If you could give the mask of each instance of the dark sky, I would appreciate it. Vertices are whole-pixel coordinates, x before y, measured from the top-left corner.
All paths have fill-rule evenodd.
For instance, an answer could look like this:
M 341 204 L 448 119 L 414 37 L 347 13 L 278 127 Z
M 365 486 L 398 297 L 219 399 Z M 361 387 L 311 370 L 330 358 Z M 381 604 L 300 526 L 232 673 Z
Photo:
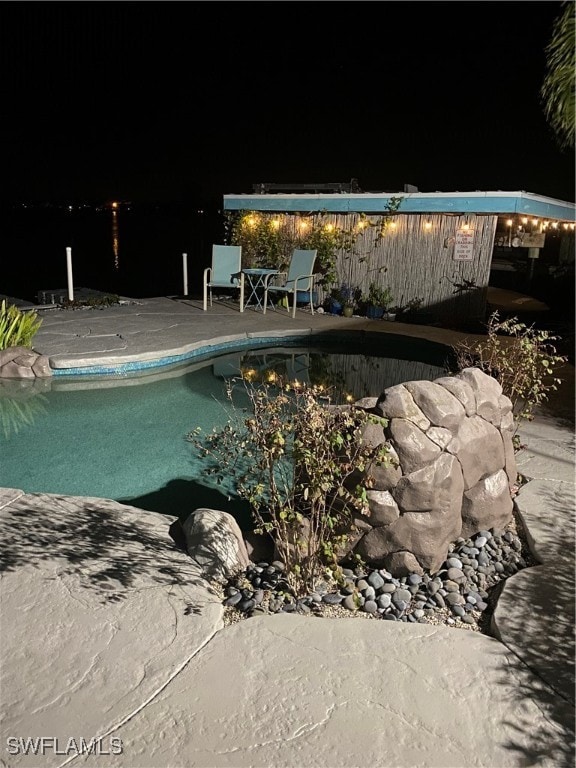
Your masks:
M 276 2 L 1 2 L 0 7 L 0 83 L 3 111 L 0 129 L 3 152 L 3 201 L 195 201 L 250 190 L 255 182 L 344 182 L 356 177 L 362 189 L 398 191 L 408 181 L 424 191 L 523 190 L 574 201 L 574 151 L 560 151 L 546 121 L 539 98 L 552 24 L 563 8 L 560 2 Z

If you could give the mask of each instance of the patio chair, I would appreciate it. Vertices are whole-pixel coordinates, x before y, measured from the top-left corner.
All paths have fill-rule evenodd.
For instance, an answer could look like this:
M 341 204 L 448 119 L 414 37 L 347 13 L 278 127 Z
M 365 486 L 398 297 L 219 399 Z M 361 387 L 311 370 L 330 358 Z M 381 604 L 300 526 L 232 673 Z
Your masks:
M 208 307 L 208 293 L 210 300 L 210 306 L 212 306 L 212 288 L 232 290 L 230 289 L 240 288 L 240 311 L 243 311 L 244 303 L 244 277 L 241 271 L 241 263 L 242 247 L 238 245 L 216 245 L 212 245 L 212 264 L 203 271 L 203 308 L 205 312 Z
M 317 249 L 293 249 L 288 273 L 278 273 L 267 276 L 265 283 L 265 290 L 263 304 L 263 310 L 265 314 L 271 296 L 279 295 L 286 299 L 286 308 L 290 313 L 289 296 L 292 295 L 292 316 L 295 317 L 297 302 L 297 295 L 299 291 L 308 292 L 309 303 L 311 314 L 314 314 L 313 299 L 313 291 L 315 275 L 313 271 L 317 255 Z M 276 278 L 277 280 L 279 276 L 285 280 L 279 284 L 271 282 Z

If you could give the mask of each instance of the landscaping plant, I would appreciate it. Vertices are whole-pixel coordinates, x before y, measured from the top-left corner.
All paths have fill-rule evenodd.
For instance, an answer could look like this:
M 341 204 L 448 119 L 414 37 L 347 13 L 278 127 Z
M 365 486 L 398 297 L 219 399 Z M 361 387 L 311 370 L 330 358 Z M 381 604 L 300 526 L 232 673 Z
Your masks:
M 556 390 L 562 380 L 555 375 L 556 369 L 568 359 L 558 354 L 552 342 L 559 341 L 559 337 L 520 322 L 516 317 L 500 320 L 499 313 L 495 311 L 488 320 L 486 338 L 480 341 L 471 342 L 464 340 L 453 346 L 457 371 L 475 366 L 497 379 L 501 385 L 504 394 L 509 397 L 513 405 L 513 412 L 517 425 L 520 418 L 532 419 L 534 408 L 546 400 L 550 392 Z
M 362 439 L 363 427 L 371 420 L 383 425 L 386 421 L 354 406 L 337 407 L 328 403 L 325 390 L 316 386 L 262 385 L 255 387 L 244 381 L 251 407 L 241 415 L 233 408 L 226 425 L 205 435 L 198 429 L 188 436 L 206 462 L 205 471 L 220 483 L 231 478 L 239 497 L 249 502 L 257 533 L 267 533 L 275 544 L 278 558 L 284 563 L 289 583 L 297 594 L 313 590 L 319 576 L 339 580 L 338 557 L 354 529 L 353 518 L 355 512 L 369 513 L 366 490 L 370 485 L 370 467 L 389 461 L 386 444 L 374 446 Z M 232 402 L 233 384 L 228 390 Z
M 33 338 L 41 326 L 41 321 L 35 311 L 21 311 L 14 305 L 8 305 L 5 299 L 0 305 L 0 350 L 18 346 L 31 348 Z

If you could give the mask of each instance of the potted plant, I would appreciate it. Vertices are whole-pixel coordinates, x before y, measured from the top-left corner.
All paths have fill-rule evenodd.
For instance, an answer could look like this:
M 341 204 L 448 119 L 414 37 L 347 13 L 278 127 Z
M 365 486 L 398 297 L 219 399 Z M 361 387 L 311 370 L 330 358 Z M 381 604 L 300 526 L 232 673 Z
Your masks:
M 377 319 L 382 318 L 392 300 L 392 294 L 388 287 L 381 287 L 376 282 L 370 283 L 368 293 L 365 300 L 366 306 L 366 317 L 373 319 Z
M 344 300 L 342 314 L 347 317 L 352 317 L 356 310 L 361 299 L 361 288 L 352 288 L 348 286 L 343 286 L 343 292 Z
M 361 290 L 357 288 L 355 289 L 344 283 L 337 287 L 332 289 L 330 294 L 328 310 L 333 314 L 343 314 L 346 316 L 352 316 L 360 298 Z

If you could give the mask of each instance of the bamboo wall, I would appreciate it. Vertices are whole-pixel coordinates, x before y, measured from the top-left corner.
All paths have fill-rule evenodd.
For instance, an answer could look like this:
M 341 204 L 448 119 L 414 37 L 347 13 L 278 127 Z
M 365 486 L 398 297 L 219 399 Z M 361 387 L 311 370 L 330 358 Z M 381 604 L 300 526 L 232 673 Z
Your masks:
M 340 252 L 336 263 L 340 281 L 367 293 L 370 282 L 374 281 L 383 286 L 389 286 L 393 296 L 393 304 L 401 306 L 416 298 L 423 299 L 422 307 L 440 316 L 459 318 L 484 318 L 486 306 L 486 290 L 488 285 L 497 221 L 497 215 L 396 214 L 388 217 L 388 224 L 379 238 L 383 216 L 362 217 L 358 214 L 317 214 L 312 217 L 320 225 L 332 224 L 349 231 L 353 226 L 358 232 L 354 254 Z M 465 223 L 474 231 L 473 258 L 470 262 L 453 260 L 455 234 Z M 289 216 L 296 228 L 298 216 Z M 424 227 L 428 221 L 431 225 L 430 230 Z M 368 221 L 374 226 L 362 225 Z

